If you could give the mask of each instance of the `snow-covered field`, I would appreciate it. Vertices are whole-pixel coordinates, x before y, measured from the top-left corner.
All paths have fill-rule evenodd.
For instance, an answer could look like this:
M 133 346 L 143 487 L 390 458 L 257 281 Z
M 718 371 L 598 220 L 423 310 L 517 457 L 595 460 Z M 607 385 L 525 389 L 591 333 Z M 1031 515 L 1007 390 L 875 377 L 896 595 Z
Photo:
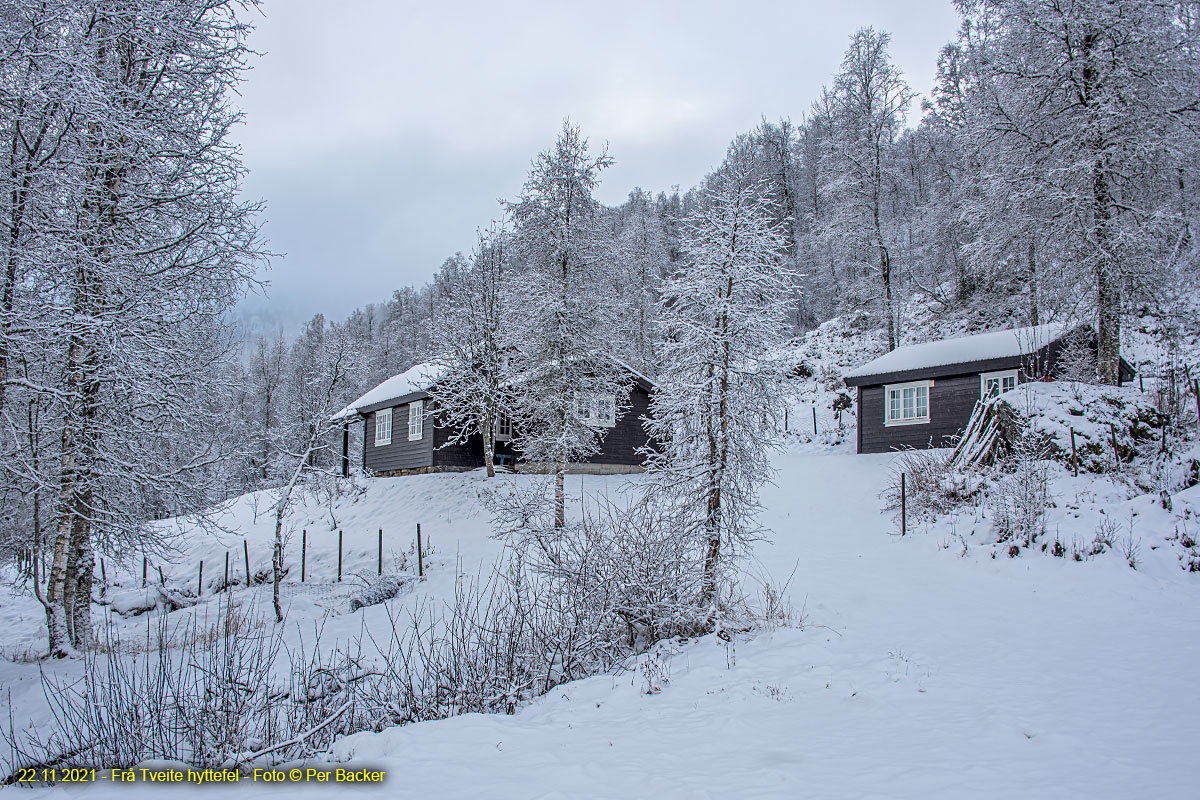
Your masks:
M 823 451 L 805 443 L 778 457 L 779 481 L 765 492 L 765 524 L 775 532 L 746 567 L 748 590 L 764 575 L 789 584 L 796 625 L 736 637 L 730 646 L 713 637 L 661 647 L 630 671 L 567 684 L 509 716 L 471 715 L 348 737 L 336 746 L 333 757 L 390 771 L 380 794 L 420 797 L 1031 797 L 1062 798 L 1195 797 L 1190 775 L 1200 731 L 1200 698 L 1190 684 L 1200 653 L 1200 580 L 1147 550 L 1146 569 L 1131 569 L 1116 551 L 1083 562 L 1037 556 L 992 558 L 987 548 L 953 546 L 935 529 L 901 538 L 880 500 L 893 456 L 855 456 L 843 446 Z M 379 607 L 351 614 L 336 583 L 336 527 L 346 530 L 344 573 L 376 571 L 377 528 L 385 529 L 385 560 L 409 548 L 416 521 L 434 542 L 426 581 L 394 605 L 450 591 L 456 564 L 472 573 L 496 553 L 479 498 L 481 476 L 419 476 L 369 482 L 364 491 L 328 507 L 304 509 L 310 538 L 307 582 L 300 588 L 297 567 L 288 575 L 289 622 L 327 618 L 341 631 L 380 619 Z M 40 612 L 27 598 L 3 597 L 4 651 L 11 654 L 38 642 Z M 243 572 L 239 539 L 210 540 L 197 536 L 175 568 L 181 582 L 192 580 L 201 553 L 220 583 L 225 549 Z M 4 660 L 0 672 L 19 718 L 37 718 L 37 666 Z M 268 562 L 269 523 L 244 499 L 229 512 L 251 547 L 252 572 Z M 237 794 L 339 791 L 344 787 L 242 784 Z M 38 790 L 30 796 L 113 795 L 126 790 L 100 782 L 90 787 Z M 615 489 L 617 479 L 587 478 L 586 490 Z M 269 602 L 269 585 L 253 589 L 260 607 Z

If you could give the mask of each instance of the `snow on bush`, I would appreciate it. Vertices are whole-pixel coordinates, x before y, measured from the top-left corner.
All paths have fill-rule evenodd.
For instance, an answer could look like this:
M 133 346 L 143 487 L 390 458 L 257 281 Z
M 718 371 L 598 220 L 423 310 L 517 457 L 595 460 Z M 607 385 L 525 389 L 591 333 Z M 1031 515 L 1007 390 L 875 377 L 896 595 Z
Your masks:
M 195 605 L 198 599 L 190 592 L 173 587 L 151 585 L 146 587 L 124 590 L 113 593 L 106 598 L 106 602 L 115 613 L 127 617 L 135 616 L 157 608 L 162 608 L 167 611 L 173 611 Z
M 349 598 L 349 611 L 353 612 L 363 608 L 375 605 L 394 598 L 400 594 L 402 590 L 411 590 L 414 579 L 412 575 L 396 574 L 387 574 L 358 576 L 362 586 Z
M 995 404 L 1000 433 L 1009 448 L 1024 435 L 1031 435 L 1047 457 L 1073 470 L 1072 431 L 1075 439 L 1074 450 L 1080 472 L 1100 473 L 1111 472 L 1139 456 L 1152 456 L 1160 446 L 1162 431 L 1168 420 L 1155 407 L 1152 398 L 1136 389 L 1063 382 L 1041 382 L 1022 385 L 1000 396 Z

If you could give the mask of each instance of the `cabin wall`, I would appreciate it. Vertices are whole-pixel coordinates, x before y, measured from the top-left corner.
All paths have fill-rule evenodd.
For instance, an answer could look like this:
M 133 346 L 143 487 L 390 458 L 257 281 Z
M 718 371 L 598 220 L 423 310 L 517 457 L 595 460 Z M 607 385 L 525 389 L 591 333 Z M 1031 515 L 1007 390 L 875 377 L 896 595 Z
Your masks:
M 378 473 L 429 467 L 433 465 L 434 426 L 430 419 L 426 419 L 421 440 L 408 441 L 408 421 L 409 403 L 392 408 L 392 439 L 389 445 L 375 447 L 376 412 L 367 413 L 364 448 L 364 466 L 367 470 Z
M 979 373 L 934 378 L 929 391 L 930 422 L 919 424 L 885 426 L 884 385 L 860 386 L 859 419 L 859 453 L 879 453 L 911 448 L 953 447 L 952 437 L 959 435 L 964 430 L 977 402 L 981 399 L 981 381 Z
M 415 471 L 443 471 L 470 470 L 484 466 L 482 438 L 477 434 L 470 436 L 466 442 L 447 444 L 451 437 L 451 431 L 437 426 L 437 414 L 431 400 L 426 399 L 426 418 L 423 440 L 412 442 L 407 441 L 408 404 L 393 407 L 393 435 L 391 444 L 380 447 L 374 445 L 376 411 L 366 413 L 365 422 L 363 467 L 377 474 L 411 474 Z M 647 391 L 635 385 L 629 397 L 630 407 L 618 418 L 615 427 L 605 430 L 599 451 L 584 463 L 571 465 L 570 472 L 640 472 L 645 458 L 637 452 L 641 447 L 655 446 L 642 425 L 642 419 L 648 415 L 650 397 Z M 511 447 L 498 443 L 498 450 L 513 452 Z M 523 468 L 537 470 L 539 465 L 525 464 Z
M 649 394 L 639 386 L 635 385 L 629 397 L 630 407 L 617 419 L 614 427 L 607 430 L 601 443 L 599 452 L 587 459 L 586 463 L 595 465 L 606 464 L 640 467 L 646 459 L 637 450 L 650 445 L 650 439 L 641 421 L 649 412 Z
M 449 444 L 453 432 L 444 427 L 439 426 L 442 421 L 435 410 L 431 419 L 426 424 L 433 424 L 432 458 L 434 467 L 449 470 L 468 470 L 484 467 L 484 450 L 481 435 L 471 434 L 466 441 Z

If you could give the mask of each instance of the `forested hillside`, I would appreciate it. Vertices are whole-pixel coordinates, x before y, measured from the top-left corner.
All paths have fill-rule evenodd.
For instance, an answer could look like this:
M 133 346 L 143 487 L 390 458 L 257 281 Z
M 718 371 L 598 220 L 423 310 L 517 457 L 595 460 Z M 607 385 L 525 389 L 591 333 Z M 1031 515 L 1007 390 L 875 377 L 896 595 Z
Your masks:
M 622 142 L 601 146 L 568 120 L 534 159 L 529 178 L 423 286 L 403 286 L 338 322 L 316 315 L 298 335 L 242 336 L 229 321 L 269 248 L 259 237 L 260 207 L 238 199 L 243 167 L 227 133 L 237 119 L 226 101 L 244 75 L 246 27 L 229 3 L 25 2 L 0 3 L 0 106 L 4 107 L 0 215 L 0 414 L 0 542 L 5 558 L 51 564 L 49 574 L 26 576 L 46 588 L 52 639 L 84 644 L 94 550 L 114 554 L 160 548 L 147 522 L 194 511 L 245 492 L 292 483 L 303 470 L 336 464 L 330 414 L 388 376 L 436 356 L 460 367 L 502 363 L 507 387 L 534 372 L 557 389 L 500 401 L 562 423 L 531 434 L 527 446 L 541 459 L 561 465 L 594 444 L 566 410 L 572 390 L 601 388 L 615 380 L 597 357 L 613 356 L 664 384 L 660 426 L 689 424 L 690 365 L 718 363 L 718 351 L 761 362 L 760 384 L 742 384 L 741 407 L 767 401 L 784 367 L 779 348 L 836 316 L 886 349 L 951 331 L 1055 322 L 1090 322 L 1100 336 L 1094 379 L 1112 384 L 1130 319 L 1157 347 L 1136 368 L 1186 381 L 1181 345 L 1194 328 L 1200 246 L 1194 234 L 1200 198 L 1200 3 L 1157 1 L 961 0 L 961 33 L 936 54 L 937 85 L 914 114 L 917 95 L 891 60 L 888 33 L 867 26 L 853 35 L 820 96 L 792 116 L 734 134 L 719 167 L 688 190 L 632 187 L 625 203 L 607 208 L 592 197 Z M 760 320 L 753 341 L 690 336 L 705 325 Z M 742 296 L 719 289 L 732 270 L 747 278 Z M 496 404 L 461 425 L 490 425 Z M 754 231 L 749 256 L 737 235 Z M 762 453 L 742 453 L 757 470 Z

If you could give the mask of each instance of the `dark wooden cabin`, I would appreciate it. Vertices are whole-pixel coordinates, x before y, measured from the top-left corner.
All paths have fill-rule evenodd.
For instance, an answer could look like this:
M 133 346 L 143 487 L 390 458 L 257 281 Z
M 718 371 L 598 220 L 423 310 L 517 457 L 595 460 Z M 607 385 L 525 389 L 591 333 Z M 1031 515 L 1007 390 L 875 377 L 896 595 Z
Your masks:
M 857 389 L 858 453 L 878 453 L 901 449 L 951 447 L 965 428 L 977 402 L 987 394 L 1007 391 L 1024 382 L 1053 379 L 1061 373 L 1064 352 L 1072 340 L 1096 352 L 1096 334 L 1088 325 L 1071 328 L 1056 323 L 1033 327 L 998 331 L 901 347 L 850 371 L 844 377 L 846 385 Z M 1122 382 L 1132 379 L 1134 370 L 1122 358 L 1119 377 Z
M 484 451 L 482 437 L 475 433 L 464 442 L 450 443 L 451 433 L 440 424 L 437 405 L 430 393 L 440 374 L 436 365 L 422 364 L 385 381 L 356 400 L 334 417 L 346 421 L 361 419 L 363 423 L 363 449 L 361 465 L 370 475 L 387 476 L 436 472 L 465 471 L 483 467 Z M 614 397 L 606 403 L 588 404 L 596 408 L 626 406 L 625 412 L 595 422 L 603 431 L 599 451 L 584 462 L 568 464 L 568 471 L 575 473 L 608 474 L 640 472 L 645 459 L 639 450 L 651 443 L 641 421 L 647 415 L 653 386 L 647 378 L 630 370 L 631 379 L 627 403 L 617 404 Z M 519 435 L 520 424 L 503 418 L 497 427 L 494 460 L 497 466 L 507 466 L 519 471 L 539 471 L 545 467 L 523 460 L 513 434 Z M 343 472 L 349 471 L 349 434 L 343 436 Z

